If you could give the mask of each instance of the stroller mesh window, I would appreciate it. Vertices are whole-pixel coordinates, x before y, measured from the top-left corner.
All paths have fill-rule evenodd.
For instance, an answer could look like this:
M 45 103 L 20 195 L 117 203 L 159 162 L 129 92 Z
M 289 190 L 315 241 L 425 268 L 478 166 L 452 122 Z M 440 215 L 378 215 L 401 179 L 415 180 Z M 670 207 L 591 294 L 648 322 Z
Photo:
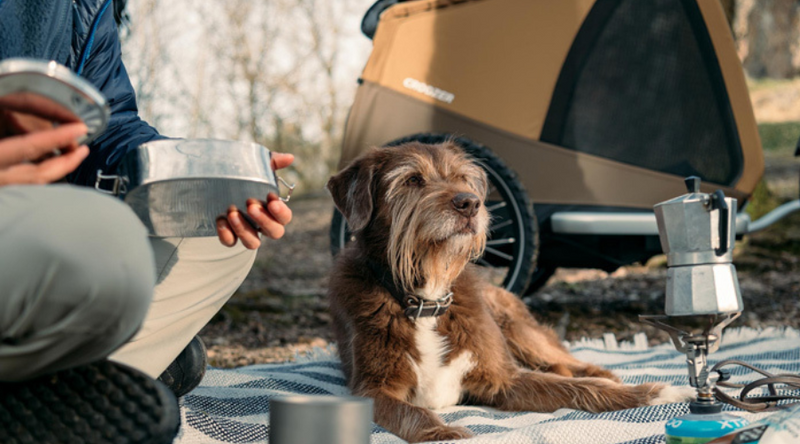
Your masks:
M 591 12 L 584 26 L 595 27 L 595 31 L 579 33 L 570 55 L 574 57 L 575 45 L 585 45 L 579 60 L 566 61 L 564 71 L 571 64 L 574 68 L 567 86 L 560 78 L 553 99 L 565 101 L 555 108 L 560 116 L 548 116 L 542 135 L 543 140 L 583 152 L 650 169 L 683 176 L 695 175 L 720 184 L 733 184 L 741 173 L 742 157 L 734 120 L 714 51 L 695 1 L 659 0 L 629 0 L 613 1 L 599 0 L 595 7 L 606 8 L 605 14 L 595 14 L 595 24 Z

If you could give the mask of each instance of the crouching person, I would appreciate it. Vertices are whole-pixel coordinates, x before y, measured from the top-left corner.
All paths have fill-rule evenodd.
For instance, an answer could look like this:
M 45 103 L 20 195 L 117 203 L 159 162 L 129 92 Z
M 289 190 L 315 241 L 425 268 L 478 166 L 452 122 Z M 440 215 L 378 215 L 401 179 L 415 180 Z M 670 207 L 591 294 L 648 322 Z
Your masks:
M 78 146 L 77 140 L 87 132 L 83 123 L 70 123 L 29 133 L 8 131 L 14 112 L 0 108 L 0 442 L 64 442 L 78 438 L 88 442 L 112 442 L 121 437 L 143 443 L 171 442 L 180 426 L 177 398 L 198 386 L 206 367 L 205 349 L 196 334 L 233 294 L 250 270 L 263 235 L 279 239 L 292 213 L 276 196 L 268 196 L 266 201 L 250 200 L 246 210 L 257 226 L 247 223 L 237 208 L 217 220 L 218 238 L 151 238 L 133 212 L 120 201 L 87 188 L 54 183 L 87 161 L 89 146 Z M 274 153 L 273 168 L 288 166 L 293 156 Z
M 118 200 L 75 185 L 94 185 L 98 168 L 111 173 L 122 157 L 142 144 L 164 137 L 138 117 L 135 95 L 120 56 L 114 8 L 109 0 L 40 1 L 0 0 L 0 34 L 5 37 L 0 48 L 0 59 L 23 57 L 53 60 L 66 66 L 99 89 L 107 99 L 111 113 L 107 130 L 85 147 L 76 142 L 88 131 L 82 123 L 25 126 L 12 109 L 0 109 L 0 442 L 116 442 L 120 438 L 139 443 L 171 443 L 180 425 L 177 399 L 198 385 L 206 368 L 205 349 L 196 334 L 228 300 L 248 274 L 263 237 L 278 239 L 291 219 L 291 210 L 276 196 L 254 196 L 244 208 L 233 208 L 217 221 L 218 238 L 151 238 L 133 213 Z M 292 155 L 272 153 L 274 170 L 292 164 Z M 244 211 L 256 223 L 253 227 L 243 218 Z M 64 179 L 71 184 L 50 184 Z
M 136 442 L 171 442 L 179 426 L 177 401 L 169 389 L 138 370 L 104 359 L 136 334 L 147 314 L 156 280 L 153 254 L 144 227 L 123 203 L 88 189 L 65 185 L 38 185 L 59 179 L 77 166 L 89 152 L 86 146 L 78 147 L 75 140 L 86 132 L 84 124 L 76 123 L 31 134 L 0 138 L 0 442 L 59 442 L 81 437 L 88 442 L 113 442 L 117 436 L 136 436 Z M 64 154 L 41 161 L 37 160 L 58 148 Z M 155 414 L 134 415 L 150 410 Z

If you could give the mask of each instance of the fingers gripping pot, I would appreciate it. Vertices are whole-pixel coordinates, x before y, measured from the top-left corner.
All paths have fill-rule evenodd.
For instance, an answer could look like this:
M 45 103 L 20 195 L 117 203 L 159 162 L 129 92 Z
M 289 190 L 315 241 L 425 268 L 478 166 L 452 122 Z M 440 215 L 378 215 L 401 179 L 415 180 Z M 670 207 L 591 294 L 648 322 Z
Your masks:
M 87 134 L 78 139 L 78 143 L 83 144 L 88 143 L 105 131 L 110 117 L 110 110 L 105 98 L 92 84 L 75 74 L 66 67 L 56 62 L 25 58 L 12 58 L 0 61 L 0 111 L 9 111 L 36 117 L 50 121 L 54 125 L 76 122 L 83 122 L 87 128 Z
M 162 140 L 146 143 L 124 156 L 115 175 L 105 175 L 98 171 L 95 189 L 120 197 L 130 206 L 152 235 L 162 237 L 216 237 L 216 218 L 226 215 L 232 206 L 244 209 L 249 198 L 264 200 L 269 193 L 279 195 L 278 180 L 287 187 L 290 195 L 294 187 L 289 185 L 275 174 L 271 164 L 271 153 L 266 147 L 253 143 L 204 139 L 190 140 Z M 111 190 L 102 188 L 110 182 Z M 289 196 L 280 199 L 289 201 Z

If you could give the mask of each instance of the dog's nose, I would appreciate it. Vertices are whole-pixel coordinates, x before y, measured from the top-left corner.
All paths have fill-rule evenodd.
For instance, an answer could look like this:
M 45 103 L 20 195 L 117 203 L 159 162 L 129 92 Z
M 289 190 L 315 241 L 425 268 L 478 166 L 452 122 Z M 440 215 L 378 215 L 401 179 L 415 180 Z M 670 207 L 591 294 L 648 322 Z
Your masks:
M 480 209 L 481 201 L 477 195 L 470 193 L 458 193 L 452 200 L 453 207 L 462 215 L 466 217 L 471 217 L 477 214 L 479 207 Z

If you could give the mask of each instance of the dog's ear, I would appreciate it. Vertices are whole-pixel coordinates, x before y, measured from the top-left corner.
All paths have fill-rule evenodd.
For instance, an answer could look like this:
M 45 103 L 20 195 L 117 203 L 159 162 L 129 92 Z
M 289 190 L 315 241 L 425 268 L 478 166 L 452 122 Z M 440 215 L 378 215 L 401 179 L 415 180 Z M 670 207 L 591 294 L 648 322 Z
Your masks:
M 376 167 L 375 162 L 370 155 L 360 157 L 344 169 L 329 179 L 327 187 L 333 198 L 335 206 L 345 217 L 349 225 L 350 230 L 354 232 L 365 228 L 371 219 L 373 210 L 373 198 L 374 190 L 373 177 Z

